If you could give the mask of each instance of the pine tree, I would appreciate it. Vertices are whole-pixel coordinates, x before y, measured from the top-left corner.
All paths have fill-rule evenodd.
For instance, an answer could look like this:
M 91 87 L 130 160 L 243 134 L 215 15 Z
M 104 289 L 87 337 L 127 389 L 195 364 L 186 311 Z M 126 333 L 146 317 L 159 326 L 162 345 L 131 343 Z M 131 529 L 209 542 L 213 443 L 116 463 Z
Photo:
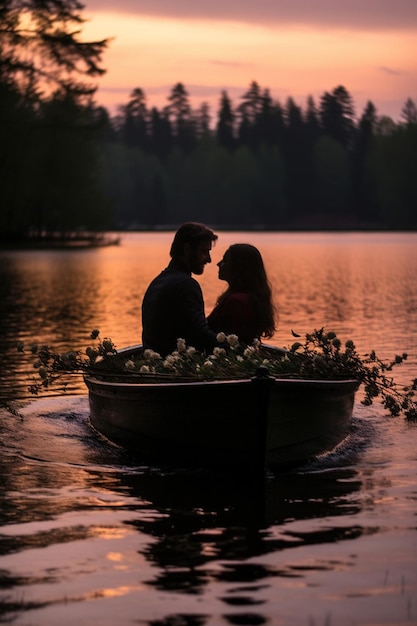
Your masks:
M 2 3 L 0 9 L 0 82 L 15 86 L 21 94 L 32 99 L 40 98 L 58 90 L 80 96 L 91 96 L 97 87 L 88 81 L 104 75 L 105 71 L 101 66 L 101 57 L 108 44 L 108 40 L 86 42 L 80 39 L 81 27 L 85 21 L 81 15 L 83 5 L 77 0 L 9 0 Z

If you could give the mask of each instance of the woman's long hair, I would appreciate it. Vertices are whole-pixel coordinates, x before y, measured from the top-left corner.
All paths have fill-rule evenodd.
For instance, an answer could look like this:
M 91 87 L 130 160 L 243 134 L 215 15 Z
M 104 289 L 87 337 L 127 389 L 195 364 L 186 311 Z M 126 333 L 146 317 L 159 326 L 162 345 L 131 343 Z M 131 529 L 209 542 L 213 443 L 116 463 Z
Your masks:
M 219 305 L 229 294 L 239 292 L 247 293 L 252 297 L 259 322 L 259 336 L 268 338 L 272 337 L 276 329 L 275 322 L 275 309 L 272 300 L 272 290 L 265 269 L 262 257 L 258 249 L 250 244 L 239 243 L 230 245 L 227 251 L 228 277 L 229 288 L 218 298 Z

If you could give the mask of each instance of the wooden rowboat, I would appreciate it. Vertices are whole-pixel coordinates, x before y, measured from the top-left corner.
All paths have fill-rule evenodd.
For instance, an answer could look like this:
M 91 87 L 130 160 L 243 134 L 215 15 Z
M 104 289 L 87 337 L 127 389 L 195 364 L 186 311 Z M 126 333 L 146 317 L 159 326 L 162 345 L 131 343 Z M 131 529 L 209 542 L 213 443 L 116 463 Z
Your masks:
M 270 376 L 263 370 L 251 379 L 147 383 L 115 382 L 103 376 L 87 375 L 85 379 L 89 394 L 90 418 L 92 425 L 110 440 L 134 450 L 144 462 L 166 465 L 208 467 L 242 470 L 275 469 L 302 464 L 316 456 L 332 449 L 345 438 L 349 431 L 358 382 L 354 380 L 321 380 L 279 379 Z

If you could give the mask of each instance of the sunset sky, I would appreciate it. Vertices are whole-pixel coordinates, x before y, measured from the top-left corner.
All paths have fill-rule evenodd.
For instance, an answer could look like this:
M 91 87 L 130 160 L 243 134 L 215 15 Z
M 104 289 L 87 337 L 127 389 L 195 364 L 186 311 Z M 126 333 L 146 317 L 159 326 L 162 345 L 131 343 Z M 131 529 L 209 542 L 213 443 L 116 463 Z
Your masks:
M 89 20 L 83 27 L 84 37 L 89 39 L 114 38 L 102 60 L 108 73 L 100 80 L 96 100 L 115 114 L 118 105 L 127 103 L 133 88 L 142 87 L 147 97 L 148 106 L 163 107 L 172 88 L 177 82 L 182 82 L 189 93 L 192 105 L 196 107 L 204 101 L 210 104 L 212 117 L 217 113 L 221 90 L 226 90 L 236 106 L 252 80 L 256 80 L 262 88 L 269 88 L 273 98 L 283 104 L 290 95 L 303 108 L 309 95 L 313 95 L 318 105 L 321 94 L 343 84 L 355 100 L 356 114 L 360 116 L 367 101 L 372 99 L 379 115 L 388 115 L 398 121 L 405 101 L 409 96 L 417 103 L 417 0 L 230 0 L 117 0 L 84 0 L 85 9 L 82 15 Z

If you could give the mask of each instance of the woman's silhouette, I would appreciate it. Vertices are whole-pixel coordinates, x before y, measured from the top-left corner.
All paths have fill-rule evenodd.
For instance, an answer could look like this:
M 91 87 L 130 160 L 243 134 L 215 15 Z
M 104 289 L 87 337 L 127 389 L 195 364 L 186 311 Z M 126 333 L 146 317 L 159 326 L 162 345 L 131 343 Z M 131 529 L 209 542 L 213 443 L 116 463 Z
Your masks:
M 238 243 L 230 246 L 219 263 L 219 279 L 228 282 L 228 288 L 219 298 L 215 307 L 208 317 L 208 322 L 211 329 L 217 333 L 222 331 L 228 334 L 236 334 L 241 342 L 251 344 L 255 338 L 271 338 L 275 331 L 275 313 L 272 298 L 271 286 L 267 277 L 262 257 L 258 249 L 250 244 Z

